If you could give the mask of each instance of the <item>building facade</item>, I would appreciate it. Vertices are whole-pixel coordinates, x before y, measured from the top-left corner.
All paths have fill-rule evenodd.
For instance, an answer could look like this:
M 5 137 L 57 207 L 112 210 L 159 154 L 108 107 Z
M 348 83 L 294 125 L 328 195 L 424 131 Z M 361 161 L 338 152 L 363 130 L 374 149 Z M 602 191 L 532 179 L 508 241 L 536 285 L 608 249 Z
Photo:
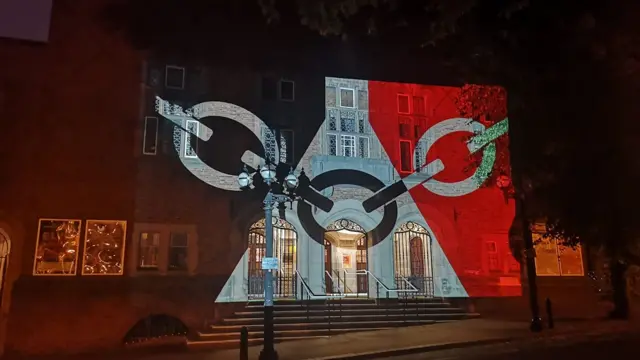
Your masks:
M 509 237 L 514 215 L 514 203 L 497 180 L 503 169 L 497 160 L 487 170 L 468 158 L 471 151 L 492 152 L 490 144 L 478 150 L 466 140 L 505 120 L 507 111 L 490 125 L 478 119 L 437 125 L 460 117 L 455 103 L 460 87 L 420 85 L 349 78 L 279 66 L 248 67 L 195 64 L 180 58 L 155 57 L 135 51 L 125 39 L 107 30 L 95 21 L 101 9 L 98 2 L 85 2 L 70 12 L 68 6 L 54 6 L 50 43 L 36 47 L 18 43 L 0 43 L 0 57 L 9 61 L 0 74 L 0 111 L 5 127 L 2 140 L 3 165 L 10 171 L 1 179 L 0 228 L 8 254 L 2 262 L 3 336 L 5 351 L 27 354 L 92 351 L 121 348 L 130 330 L 153 314 L 165 314 L 180 321 L 191 332 L 222 318 L 234 305 L 261 298 L 265 240 L 262 201 L 265 189 L 241 192 L 236 183 L 244 163 L 256 167 L 266 158 L 278 164 L 279 176 L 304 170 L 319 195 L 333 204 L 330 212 L 312 204 L 298 202 L 274 214 L 276 254 L 279 261 L 276 289 L 279 297 L 296 299 L 303 280 L 317 296 L 343 296 L 392 297 L 408 289 L 426 297 L 444 297 L 473 306 L 483 315 L 527 318 L 525 288 L 517 249 Z M 595 293 L 586 277 L 582 251 L 561 248 L 551 241 L 536 249 L 541 296 L 558 299 L 557 311 L 568 314 L 576 308 L 568 293 L 590 296 Z M 391 187 L 392 197 L 375 196 Z M 509 152 L 497 145 L 493 152 Z

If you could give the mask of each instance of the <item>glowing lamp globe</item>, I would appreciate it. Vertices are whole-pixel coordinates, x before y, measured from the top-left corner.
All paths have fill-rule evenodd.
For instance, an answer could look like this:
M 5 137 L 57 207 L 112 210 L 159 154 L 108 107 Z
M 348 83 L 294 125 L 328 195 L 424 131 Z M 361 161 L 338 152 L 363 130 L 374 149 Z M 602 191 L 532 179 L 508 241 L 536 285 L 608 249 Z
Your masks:
M 298 185 L 299 184 L 298 177 L 292 172 L 286 176 L 284 180 L 286 188 L 290 190 L 291 190 L 295 189 Z
M 274 165 L 269 163 L 266 163 L 260 170 L 260 174 L 265 181 L 272 181 L 275 179 L 276 175 L 276 169 Z
M 251 184 L 252 180 L 250 176 L 246 171 L 243 171 L 239 174 L 238 179 L 238 183 L 241 188 L 245 188 L 249 186 Z

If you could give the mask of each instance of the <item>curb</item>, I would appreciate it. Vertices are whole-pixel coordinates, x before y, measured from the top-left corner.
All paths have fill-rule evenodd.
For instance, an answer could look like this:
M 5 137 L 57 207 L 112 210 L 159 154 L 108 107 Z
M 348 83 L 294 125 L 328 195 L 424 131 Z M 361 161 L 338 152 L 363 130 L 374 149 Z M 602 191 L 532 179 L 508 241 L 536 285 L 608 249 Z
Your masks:
M 512 337 L 506 338 L 499 338 L 480 340 L 461 342 L 456 342 L 440 344 L 424 345 L 386 350 L 382 350 L 358 353 L 341 354 L 323 357 L 309 358 L 305 360 L 355 360 L 392 357 L 424 353 L 447 350 L 486 346 L 504 343 L 517 342 L 523 341 L 527 342 L 532 341 L 534 342 L 542 340 L 564 340 L 578 336 L 580 338 L 578 342 L 588 341 L 591 338 L 609 334 L 616 334 L 618 335 L 630 332 L 630 329 L 612 329 L 586 332 L 580 331 L 571 331 L 564 333 L 553 334 L 550 336 L 541 336 L 533 338 Z
M 358 353 L 344 354 L 315 358 L 310 358 L 306 360 L 355 360 L 377 358 L 393 357 L 407 355 L 437 351 L 455 349 L 459 349 L 471 347 L 491 345 L 499 343 L 509 342 L 514 340 L 514 338 L 501 338 L 497 339 L 477 340 L 474 341 L 458 342 L 430 345 L 425 345 L 387 350 L 375 351 Z

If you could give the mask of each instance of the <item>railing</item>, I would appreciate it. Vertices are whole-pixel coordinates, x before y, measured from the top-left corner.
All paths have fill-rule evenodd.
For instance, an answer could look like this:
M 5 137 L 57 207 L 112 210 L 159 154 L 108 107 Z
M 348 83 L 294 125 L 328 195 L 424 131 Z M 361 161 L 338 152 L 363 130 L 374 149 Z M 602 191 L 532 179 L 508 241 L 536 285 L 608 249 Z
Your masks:
M 283 273 L 282 271 L 278 271 L 277 273 L 273 274 L 274 298 L 294 298 L 297 293 L 297 286 L 296 275 L 294 274 Z M 247 294 L 249 299 L 264 299 L 264 273 L 261 274 L 252 274 L 248 276 L 247 287 Z
M 331 324 L 332 314 L 335 304 L 330 300 L 336 299 L 340 299 L 344 297 L 344 293 L 338 292 L 337 294 L 333 293 L 330 294 L 326 293 L 326 283 L 325 286 L 325 294 L 321 295 L 315 294 L 304 278 L 300 275 L 299 271 L 296 270 L 295 274 L 297 279 L 296 283 L 300 283 L 299 289 L 300 289 L 299 299 L 301 300 L 301 304 L 306 308 L 306 317 L 308 322 L 310 319 L 310 312 L 311 306 L 314 300 L 324 300 L 325 318 L 327 319 L 329 335 L 331 332 Z M 338 301 L 338 315 L 340 319 L 342 315 L 342 304 Z
M 328 293 L 343 293 L 345 292 L 340 290 L 339 278 L 337 283 L 335 279 L 329 271 L 325 270 L 325 279 L 324 284 L 325 292 Z M 327 280 L 326 282 L 327 277 L 330 280 L 331 284 L 331 292 L 327 291 Z

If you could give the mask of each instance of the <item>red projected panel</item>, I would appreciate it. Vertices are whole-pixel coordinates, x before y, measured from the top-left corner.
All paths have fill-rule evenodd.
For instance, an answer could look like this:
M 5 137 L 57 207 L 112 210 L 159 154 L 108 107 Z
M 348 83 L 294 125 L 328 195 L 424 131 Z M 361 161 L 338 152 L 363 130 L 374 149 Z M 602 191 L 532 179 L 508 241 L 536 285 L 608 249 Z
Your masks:
M 428 181 L 409 189 L 410 195 L 468 296 L 473 297 L 521 295 L 520 268 L 509 247 L 508 232 L 515 214 L 514 200 L 509 197 L 511 191 L 506 112 L 506 95 L 503 89 L 495 87 L 467 86 L 460 88 L 368 81 L 369 122 L 397 173 L 406 180 L 420 174 L 414 182 Z M 445 293 L 450 281 L 438 284 L 438 273 L 435 269 L 436 287 L 440 285 Z M 434 166 L 438 159 L 442 166 Z

